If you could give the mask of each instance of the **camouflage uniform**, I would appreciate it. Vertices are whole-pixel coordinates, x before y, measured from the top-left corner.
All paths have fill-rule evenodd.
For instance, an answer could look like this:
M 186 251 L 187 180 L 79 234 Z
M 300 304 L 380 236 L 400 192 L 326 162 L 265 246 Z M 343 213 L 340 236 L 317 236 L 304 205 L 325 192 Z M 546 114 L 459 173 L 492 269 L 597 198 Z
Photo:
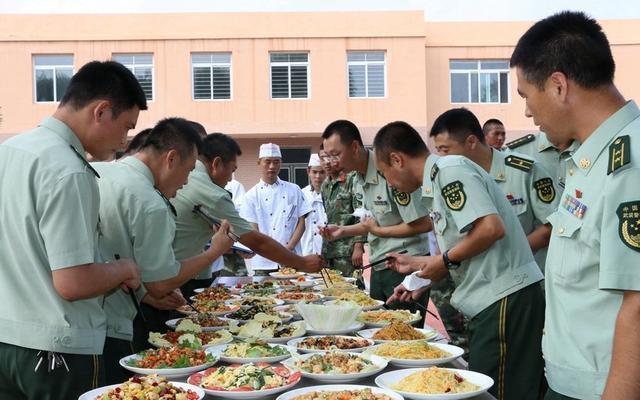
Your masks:
M 328 224 L 334 224 L 343 226 L 358 223 L 357 218 L 352 215 L 355 209 L 362 207 L 362 193 L 358 192 L 357 176 L 355 171 L 347 174 L 341 173 L 337 179 L 328 178 L 322 185 L 321 192 L 327 217 Z M 329 268 L 340 270 L 344 276 L 353 276 L 354 270 L 351 259 L 353 250 L 354 243 L 359 242 L 366 242 L 366 238 L 363 236 L 349 237 L 333 241 L 323 241 L 322 255 L 327 261 Z
M 239 254 L 231 253 L 227 253 L 223 256 L 224 258 L 224 265 L 218 276 L 247 276 L 248 274 L 246 267 L 245 260 Z
M 455 285 L 451 276 L 447 273 L 447 277 L 436 283 L 432 284 L 430 291 L 430 297 L 437 309 L 443 323 L 451 340 L 451 344 L 465 349 L 465 356 L 468 352 L 468 340 L 467 321 L 462 313 L 451 305 L 451 296 L 455 289 Z

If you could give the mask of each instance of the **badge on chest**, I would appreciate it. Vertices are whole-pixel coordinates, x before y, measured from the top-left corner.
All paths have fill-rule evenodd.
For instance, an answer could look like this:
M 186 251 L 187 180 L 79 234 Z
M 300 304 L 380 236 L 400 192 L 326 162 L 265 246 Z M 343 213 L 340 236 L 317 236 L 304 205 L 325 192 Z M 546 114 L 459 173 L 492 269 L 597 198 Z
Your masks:
M 510 193 L 509 192 L 506 196 L 507 200 L 509 201 L 511 205 L 515 206 L 516 205 L 520 205 L 525 203 L 523 198 L 522 197 L 518 197 Z
M 578 218 L 581 219 L 583 218 L 587 210 L 587 206 L 576 198 L 566 193 L 561 205 L 564 209 Z

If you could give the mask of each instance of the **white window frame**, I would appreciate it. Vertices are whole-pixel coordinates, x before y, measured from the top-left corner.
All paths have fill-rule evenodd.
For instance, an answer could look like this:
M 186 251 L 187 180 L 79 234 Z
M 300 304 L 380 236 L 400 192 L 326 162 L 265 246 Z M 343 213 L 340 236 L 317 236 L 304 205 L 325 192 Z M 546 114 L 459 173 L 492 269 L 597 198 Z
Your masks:
M 60 100 L 56 100 L 57 96 L 56 73 L 56 68 L 67 68 L 71 67 L 72 73 L 72 77 L 75 73 L 74 54 L 70 53 L 66 53 L 54 54 L 48 53 L 50 54 L 32 54 L 32 66 L 33 88 L 33 99 L 34 103 L 41 104 L 59 103 Z M 37 70 L 53 70 L 53 101 L 37 101 Z M 65 64 L 58 64 L 36 65 L 36 58 L 42 56 L 71 56 L 71 65 Z
M 156 98 L 155 87 L 155 80 L 156 82 L 155 73 L 155 69 L 154 64 L 155 60 L 154 53 L 145 53 L 143 52 L 139 53 L 112 53 L 112 59 L 118 56 L 133 56 L 134 58 L 133 64 L 127 63 L 123 63 L 117 60 L 113 60 L 119 62 L 126 67 L 135 75 L 135 71 L 136 67 L 145 68 L 151 67 L 151 76 L 152 82 L 151 89 L 151 93 L 152 99 L 147 99 L 147 102 L 154 102 Z M 151 63 L 138 63 L 134 60 L 136 56 L 148 56 L 149 54 L 151 57 Z
M 356 100 L 363 99 L 385 99 L 388 97 L 387 84 L 387 52 L 384 50 L 347 50 L 346 55 L 346 79 L 347 85 L 346 90 L 348 99 L 352 99 Z M 350 96 L 349 85 L 349 65 L 363 65 L 365 68 L 365 96 L 359 97 Z M 373 97 L 369 96 L 368 79 L 368 65 L 383 65 L 383 71 L 384 75 L 383 80 L 383 89 L 384 93 L 383 96 L 379 96 Z M 349 61 L 348 58 L 349 53 L 383 53 L 383 61 Z
M 311 91 L 312 86 L 311 83 L 311 54 L 307 51 L 273 51 L 269 53 L 269 96 L 271 100 L 282 101 L 288 101 L 292 100 L 297 101 L 305 101 L 311 99 L 312 94 Z M 274 98 L 272 95 L 272 66 L 288 66 L 288 89 L 289 97 L 278 97 Z M 303 98 L 301 97 L 291 98 L 291 66 L 306 66 L 307 72 L 307 97 Z M 271 62 L 271 54 L 307 54 L 307 61 L 303 62 L 297 61 L 293 62 L 289 61 L 285 62 Z
M 203 52 L 190 52 L 190 61 L 191 65 L 190 69 L 191 79 L 191 96 L 192 101 L 201 102 L 227 102 L 233 100 L 234 87 L 233 72 L 233 53 L 229 51 L 207 51 Z M 211 70 L 211 98 L 205 99 L 196 99 L 195 96 L 194 67 L 209 67 Z M 213 98 L 213 67 L 229 67 L 229 99 Z M 193 63 L 193 55 L 197 55 L 216 54 L 229 54 L 229 63 L 224 63 L 219 62 L 197 63 Z
M 476 62 L 476 69 L 451 69 L 449 64 L 449 98 L 451 104 L 488 104 L 492 105 L 507 104 L 511 104 L 511 80 L 509 68 L 503 69 L 480 69 L 480 62 L 504 62 L 509 60 L 499 59 L 450 59 L 449 62 L 453 61 Z M 480 101 L 481 97 L 481 83 L 480 74 L 485 73 L 494 73 L 498 74 L 498 102 L 488 102 Z M 465 102 L 454 102 L 452 98 L 453 94 L 452 87 L 452 74 L 467 75 L 467 88 L 469 96 L 468 97 L 469 101 Z M 471 80 L 469 77 L 472 72 L 478 74 L 478 102 L 471 101 Z M 507 102 L 500 102 L 501 93 L 500 82 L 500 74 L 506 72 L 507 76 Z

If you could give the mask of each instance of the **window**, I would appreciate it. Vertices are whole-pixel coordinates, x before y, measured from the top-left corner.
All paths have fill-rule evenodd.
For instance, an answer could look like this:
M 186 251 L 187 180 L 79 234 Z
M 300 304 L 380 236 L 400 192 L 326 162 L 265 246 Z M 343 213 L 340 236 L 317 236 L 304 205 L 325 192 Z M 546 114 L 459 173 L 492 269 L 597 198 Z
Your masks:
M 227 100 L 231 99 L 231 53 L 195 53 L 191 55 L 192 73 L 192 95 L 194 100 Z
M 271 88 L 271 98 L 283 98 L 287 99 L 298 98 L 308 98 L 308 71 L 309 67 L 308 58 L 308 53 L 270 53 L 270 60 Z
M 450 60 L 451 103 L 509 103 L 509 62 L 504 60 Z
M 34 96 L 36 102 L 56 102 L 61 100 L 73 74 L 73 55 L 33 55 L 34 84 L 35 90 Z
M 152 101 L 153 99 L 153 54 L 149 53 L 143 54 L 113 54 L 113 60 L 122 64 L 130 70 L 135 75 L 145 94 L 147 100 Z
M 349 98 L 362 98 L 385 97 L 385 53 L 382 51 L 373 51 L 369 52 L 359 51 L 348 51 L 347 55 L 349 94 Z

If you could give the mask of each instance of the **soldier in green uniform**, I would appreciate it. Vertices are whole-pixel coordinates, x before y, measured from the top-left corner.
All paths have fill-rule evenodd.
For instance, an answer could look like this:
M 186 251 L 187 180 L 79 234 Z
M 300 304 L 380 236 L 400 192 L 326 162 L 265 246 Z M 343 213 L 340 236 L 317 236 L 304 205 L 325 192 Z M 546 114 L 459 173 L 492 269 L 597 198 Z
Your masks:
M 327 178 L 321 187 L 321 191 L 327 217 L 327 224 L 342 225 L 351 225 L 357 223 L 357 218 L 353 215 L 354 211 L 362 206 L 362 193 L 357 191 L 357 173 L 353 171 L 347 173 L 340 167 L 338 157 L 329 156 L 324 153 L 321 160 L 329 172 Z M 332 241 L 323 240 L 322 255 L 329 267 L 341 271 L 344 276 L 353 276 L 355 269 L 362 266 L 363 247 L 367 236 L 356 236 L 354 237 L 347 237 Z
M 545 399 L 640 399 L 640 335 L 638 325 L 640 310 L 640 191 L 637 186 L 640 181 L 640 110 L 634 101 L 626 101 L 613 82 L 615 65 L 605 33 L 597 22 L 580 12 L 561 12 L 537 22 L 520 39 L 510 60 L 518 78 L 518 92 L 526 101 L 525 115 L 532 118 L 552 143 L 578 142 L 581 146 L 568 158 L 565 187 L 558 210 L 549 217 L 553 227 L 546 268 L 545 288 L 547 303 L 544 334 L 542 344 L 549 390 Z
M 538 283 L 543 277 L 535 262 L 524 233 L 510 204 L 492 178 L 480 166 L 461 156 L 438 157 L 430 154 L 418 132 L 405 122 L 393 122 L 381 128 L 374 140 L 378 168 L 393 188 L 404 191 L 411 191 L 422 186 L 422 194 L 429 211 L 442 255 L 421 257 L 390 253 L 391 260 L 387 265 L 404 273 L 417 271 L 396 288 L 391 300 L 399 298 L 403 300 L 419 294 L 425 282 L 415 287 L 411 287 L 412 281 L 423 277 L 437 282 L 450 274 L 457 284 L 451 303 L 469 319 L 469 369 L 490 375 L 496 381 L 490 392 L 498 399 L 537 399 L 542 376 L 542 358 L 539 345 L 542 333 L 544 306 L 542 291 Z M 447 112 L 436 119 L 430 133 L 450 132 L 459 125 L 456 114 Z M 419 290 L 407 292 L 406 287 Z
M 117 162 L 96 163 L 92 165 L 101 176 L 98 186 L 101 194 L 100 210 L 101 226 L 100 250 L 105 260 L 121 257 L 132 257 L 140 268 L 144 289 L 137 293 L 149 307 L 142 308 L 146 322 L 135 326 L 136 342 L 135 351 L 148 347 L 147 340 L 149 331 L 163 332 L 168 314 L 155 307 L 155 299 L 161 302 L 168 302 L 171 308 L 181 304 L 181 295 L 174 291 L 208 267 L 229 248 L 232 242 L 227 236 L 228 224 L 217 231 L 208 250 L 188 258 L 177 259 L 172 248 L 175 231 L 175 210 L 168 199 L 174 197 L 178 189 L 184 185 L 194 165 L 201 142 L 200 137 L 186 119 L 170 118 L 161 121 L 154 127 L 138 152 Z M 121 357 L 131 354 L 134 335 L 134 321 L 137 311 L 130 297 L 121 291 L 116 291 L 105 298 L 104 307 L 107 317 L 107 339 L 105 345 L 105 359 L 108 383 L 117 383 L 127 376 L 126 371 L 119 366 L 118 362 Z M 177 303 L 171 301 L 178 296 Z
M 363 198 L 363 206 L 372 213 L 372 217 L 352 225 L 329 225 L 321 231 L 325 239 L 332 240 L 350 236 L 361 236 L 367 233 L 370 252 L 370 261 L 374 262 L 384 258 L 386 253 L 405 250 L 411 255 L 423 255 L 428 254 L 427 232 L 430 226 L 427 211 L 422 204 L 420 190 L 415 190 L 409 193 L 395 190 L 389 187 L 385 179 L 376 170 L 374 153 L 365 149 L 358 129 L 351 121 L 337 120 L 328 125 L 323 134 L 323 145 L 328 155 L 338 157 L 340 165 L 347 171 L 355 171 L 358 175 L 359 185 Z M 404 279 L 404 275 L 389 269 L 383 264 L 372 268 L 371 274 L 370 293 L 372 298 L 386 301 L 393 293 L 393 288 Z M 394 306 L 416 310 L 415 304 L 394 304 Z M 422 304 L 426 304 L 426 296 L 419 300 Z
M 539 161 L 551 175 L 556 185 L 560 188 L 560 192 L 564 189 L 566 172 L 566 160 L 578 149 L 578 142 L 573 140 L 566 142 L 554 144 L 550 142 L 547 136 L 544 132 L 540 131 L 534 134 L 529 134 L 508 143 L 507 147 L 509 151 L 513 151 L 527 155 Z
M 175 240 L 173 244 L 176 254 L 187 258 L 199 253 L 209 238 L 210 226 L 201 218 L 192 212 L 195 205 L 199 205 L 205 214 L 219 220 L 227 220 L 235 234 L 239 236 L 240 242 L 259 254 L 282 265 L 289 265 L 306 272 L 317 272 L 323 267 L 323 259 L 317 255 L 300 256 L 289 250 L 273 239 L 254 229 L 251 224 L 239 215 L 229 193 L 223 188 L 230 180 L 237 167 L 237 158 L 242 152 L 236 141 L 229 136 L 219 133 L 215 133 L 207 136 L 204 140 L 202 151 L 196 162 L 195 169 L 190 173 L 188 182 L 178 193 L 173 202 L 177 211 Z M 210 277 L 211 272 L 207 270 Z
M 91 62 L 82 67 L 72 78 L 59 106 L 52 117 L 47 118 L 35 129 L 11 138 L 0 145 L 0 298 L 0 398 L 16 400 L 37 399 L 65 400 L 78 398 L 84 392 L 104 384 L 104 367 L 102 356 L 106 330 L 105 314 L 102 308 L 102 295 L 113 290 L 123 292 L 118 286 L 139 287 L 139 273 L 135 264 L 129 259 L 103 264 L 97 254 L 99 222 L 98 213 L 100 199 L 96 180 L 100 178 L 85 160 L 85 151 L 98 159 L 112 158 L 116 150 L 124 147 L 127 132 L 135 127 L 140 110 L 147 109 L 144 93 L 133 74 L 122 65 L 112 62 Z

